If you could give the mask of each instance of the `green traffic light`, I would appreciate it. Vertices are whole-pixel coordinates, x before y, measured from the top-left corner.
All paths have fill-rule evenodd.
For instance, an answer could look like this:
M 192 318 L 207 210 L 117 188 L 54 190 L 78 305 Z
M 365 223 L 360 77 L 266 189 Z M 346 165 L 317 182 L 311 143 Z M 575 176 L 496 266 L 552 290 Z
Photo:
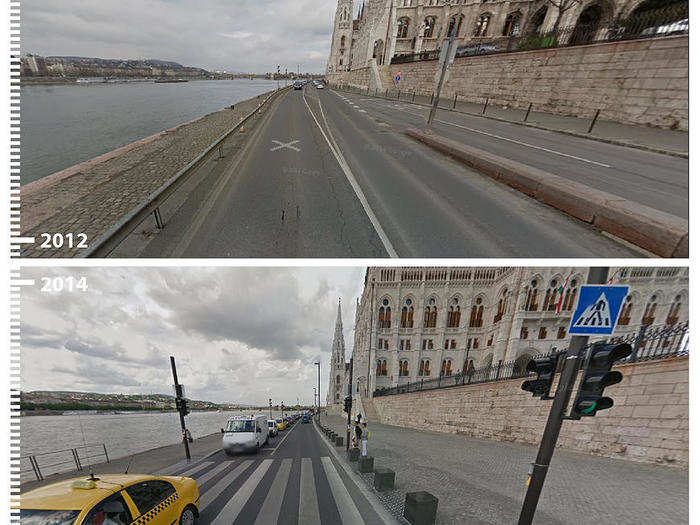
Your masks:
M 597 407 L 597 402 L 593 402 L 590 407 L 589 407 L 580 411 L 583 413 L 585 413 L 587 414 L 592 412 L 595 411 L 596 405 Z

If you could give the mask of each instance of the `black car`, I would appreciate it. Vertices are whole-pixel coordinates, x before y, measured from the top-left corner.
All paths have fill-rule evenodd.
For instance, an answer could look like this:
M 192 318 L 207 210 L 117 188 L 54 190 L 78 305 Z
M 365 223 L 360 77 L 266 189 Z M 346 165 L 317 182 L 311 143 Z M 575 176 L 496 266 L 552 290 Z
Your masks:
M 295 91 L 296 90 L 301 90 L 303 87 L 303 83 L 299 81 L 295 81 L 293 85 Z

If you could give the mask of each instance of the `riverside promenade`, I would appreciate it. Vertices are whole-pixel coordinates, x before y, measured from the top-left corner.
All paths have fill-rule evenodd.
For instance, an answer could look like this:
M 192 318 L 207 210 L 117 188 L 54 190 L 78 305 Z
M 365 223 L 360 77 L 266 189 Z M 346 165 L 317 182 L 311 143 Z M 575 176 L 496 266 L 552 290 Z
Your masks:
M 21 236 L 36 237 L 39 242 L 25 247 L 21 252 L 22 257 L 71 257 L 79 255 L 80 249 L 40 249 L 40 233 L 84 233 L 88 235 L 88 244 L 112 226 L 123 216 L 146 199 L 149 195 L 205 151 L 207 147 L 251 113 L 273 92 L 268 92 L 236 104 L 233 109 L 226 108 L 163 131 L 25 185 L 21 187 Z M 226 156 L 240 148 L 246 136 L 245 128 L 224 143 L 222 153 Z
M 474 524 L 516 523 L 526 490 L 525 482 L 530 465 L 538 452 L 535 446 L 476 439 L 454 434 L 447 434 L 386 425 L 369 421 L 370 436 L 368 451 L 374 458 L 374 467 L 390 468 L 396 472 L 395 491 L 377 495 L 387 506 L 402 505 L 405 493 L 424 490 L 439 498 L 437 524 L 465 523 Z M 688 472 L 680 469 L 642 464 L 594 456 L 556 449 L 534 521 L 539 524 L 582 524 L 605 523 L 631 524 L 688 523 Z M 347 425 L 345 417 L 322 415 L 322 423 L 344 437 Z M 373 474 L 361 474 L 368 486 L 373 480 Z

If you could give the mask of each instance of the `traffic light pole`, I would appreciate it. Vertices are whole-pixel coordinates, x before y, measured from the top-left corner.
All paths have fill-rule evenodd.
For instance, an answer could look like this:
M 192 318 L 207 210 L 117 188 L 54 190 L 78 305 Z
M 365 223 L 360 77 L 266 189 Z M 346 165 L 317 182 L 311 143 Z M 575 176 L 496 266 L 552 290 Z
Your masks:
M 179 399 L 183 399 L 182 394 L 182 388 L 178 381 L 177 373 L 176 369 L 175 360 L 174 356 L 170 356 L 170 360 L 172 372 L 175 388 L 176 394 L 176 404 L 182 406 L 177 401 Z M 179 408 L 178 410 L 180 418 L 183 440 L 187 461 L 190 461 L 191 457 L 186 433 L 185 418 L 184 420 L 185 415 L 183 409 Z
M 536 460 L 533 466 L 525 498 L 517 525 L 530 525 L 533 521 L 539 499 L 561 429 L 564 415 L 569 403 L 573 387 L 576 381 L 581 356 L 588 343 L 588 336 L 572 336 L 566 356 L 564 365 L 541 441 Z M 589 269 L 587 284 L 607 284 L 608 267 L 598 267 Z

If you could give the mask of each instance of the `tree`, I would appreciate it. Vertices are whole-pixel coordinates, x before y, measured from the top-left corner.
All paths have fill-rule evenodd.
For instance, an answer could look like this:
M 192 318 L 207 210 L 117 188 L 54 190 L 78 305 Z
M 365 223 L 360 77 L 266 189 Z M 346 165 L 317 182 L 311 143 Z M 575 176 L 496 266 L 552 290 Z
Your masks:
M 557 16 L 552 30 L 556 32 L 558 29 L 564 14 L 572 8 L 582 4 L 582 0 L 547 0 L 547 4 L 548 3 L 557 8 Z

